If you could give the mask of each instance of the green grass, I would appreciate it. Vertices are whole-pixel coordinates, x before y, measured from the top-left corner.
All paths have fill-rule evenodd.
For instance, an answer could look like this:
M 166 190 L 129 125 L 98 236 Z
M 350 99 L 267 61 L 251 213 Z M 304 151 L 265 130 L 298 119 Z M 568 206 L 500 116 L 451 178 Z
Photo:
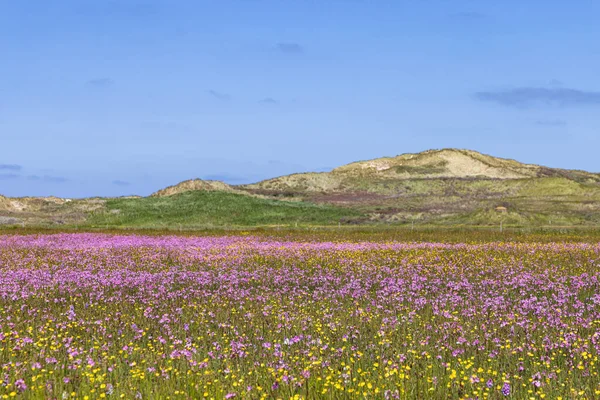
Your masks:
M 360 212 L 346 208 L 298 202 L 290 202 L 265 199 L 232 193 L 220 192 L 193 191 L 168 197 L 154 197 L 131 199 L 112 199 L 107 201 L 105 210 L 93 214 L 88 221 L 88 226 L 111 227 L 142 227 L 153 228 L 181 226 L 185 228 L 223 226 L 297 225 L 332 225 L 361 218 Z

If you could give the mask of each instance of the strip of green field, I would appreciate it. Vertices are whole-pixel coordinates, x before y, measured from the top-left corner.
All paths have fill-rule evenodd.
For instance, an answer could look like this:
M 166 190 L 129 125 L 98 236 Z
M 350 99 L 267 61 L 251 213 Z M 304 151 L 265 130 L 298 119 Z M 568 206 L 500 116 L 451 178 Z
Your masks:
M 102 227 L 145 227 L 149 228 L 178 227 L 188 228 L 193 227 L 283 225 L 331 225 L 350 221 L 361 217 L 361 212 L 345 208 L 325 205 L 317 205 L 309 203 L 280 201 L 224 192 L 193 191 L 167 197 L 156 197 L 121 199 L 109 199 L 104 210 L 95 213 L 87 220 L 87 225 Z

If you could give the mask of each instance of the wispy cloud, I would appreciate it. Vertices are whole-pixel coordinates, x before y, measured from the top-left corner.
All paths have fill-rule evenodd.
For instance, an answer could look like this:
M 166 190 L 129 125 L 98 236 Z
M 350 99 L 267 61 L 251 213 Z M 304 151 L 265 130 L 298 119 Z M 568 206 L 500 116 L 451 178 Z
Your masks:
M 20 178 L 18 174 L 10 173 L 0 173 L 0 180 L 7 180 Z
M 87 83 L 90 86 L 100 88 L 105 88 L 113 85 L 114 81 L 110 78 L 106 77 L 101 77 L 103 78 L 97 78 L 89 80 Z
M 486 91 L 475 93 L 476 98 L 481 101 L 492 102 L 506 106 L 515 107 L 526 107 L 540 105 L 548 105 L 562 107 L 584 105 L 600 105 L 600 92 L 566 88 L 549 88 L 527 87 L 522 87 L 504 91 Z
M 281 43 L 277 43 L 275 47 L 279 51 L 283 53 L 290 54 L 300 54 L 304 52 L 304 48 L 300 44 L 291 42 L 279 42 Z
M 68 181 L 68 179 L 64 177 L 54 176 L 45 175 L 41 176 L 37 175 L 31 175 L 27 176 L 28 180 L 45 182 L 50 183 L 63 183 Z
M 0 164 L 0 170 L 17 171 L 23 170 L 21 165 L 13 164 Z
M 212 97 L 222 101 L 227 101 L 231 100 L 231 96 L 228 94 L 216 91 L 216 90 L 211 89 L 207 91 Z
M 536 123 L 537 125 L 553 127 L 557 127 L 566 126 L 567 122 L 563 120 L 552 119 L 550 120 L 537 120 Z
M 259 103 L 264 104 L 273 105 L 278 104 L 278 101 L 270 97 L 268 97 L 259 101 Z
M 130 182 L 119 180 L 116 180 L 112 181 L 112 184 L 118 186 L 129 186 L 130 184 Z

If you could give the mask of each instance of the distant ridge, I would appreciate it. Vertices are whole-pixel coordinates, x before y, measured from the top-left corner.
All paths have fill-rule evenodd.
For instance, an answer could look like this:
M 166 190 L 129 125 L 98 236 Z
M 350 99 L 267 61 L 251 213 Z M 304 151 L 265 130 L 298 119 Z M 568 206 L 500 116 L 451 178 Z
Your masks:
M 195 179 L 187 180 L 160 190 L 147 197 L 73 199 L 43 198 L 9 198 L 0 196 L 0 225 L 72 225 L 110 227 L 199 227 L 213 227 L 245 225 L 314 224 L 413 224 L 459 226 L 585 226 L 600 227 L 600 174 L 577 170 L 553 168 L 496 157 L 465 149 L 441 149 L 354 162 L 338 167 L 329 172 L 292 174 L 245 185 L 230 185 L 222 181 Z
M 395 156 L 355 162 L 334 169 L 330 172 L 294 174 L 271 179 L 245 186 L 252 189 L 285 190 L 297 189 L 313 191 L 344 190 L 353 189 L 356 180 L 375 182 L 385 180 L 439 179 L 522 179 L 548 177 L 562 177 L 578 182 L 600 182 L 600 174 L 576 170 L 569 170 L 552 168 L 531 164 L 525 164 L 514 160 L 495 157 L 483 154 L 472 150 L 454 149 L 442 149 L 440 150 L 429 150 L 419 153 L 411 153 Z
M 336 168 L 329 172 L 315 172 L 297 173 L 264 180 L 256 183 L 236 186 L 220 181 L 195 179 L 187 180 L 152 193 L 152 197 L 163 197 L 191 191 L 222 191 L 243 194 L 274 195 L 282 198 L 287 193 L 338 193 L 364 191 L 374 193 L 388 193 L 386 189 L 408 181 L 425 180 L 523 180 L 541 178 L 561 178 L 576 183 L 586 183 L 591 184 L 600 183 L 600 174 L 577 170 L 562 169 L 522 163 L 515 160 L 496 157 L 471 150 L 450 148 L 429 150 L 418 153 L 407 153 L 392 157 L 383 157 L 369 160 L 353 162 Z
M 442 149 L 438 150 L 429 150 L 419 153 L 410 153 L 399 155 L 395 157 L 385 157 L 367 161 L 351 163 L 333 170 L 335 172 L 341 172 L 358 168 L 373 168 L 373 163 L 386 170 L 396 167 L 405 167 L 405 169 L 400 168 L 397 172 L 407 178 L 422 175 L 429 177 L 440 177 L 463 178 L 480 177 L 500 179 L 513 179 L 552 176 L 564 176 L 568 174 L 577 179 L 600 181 L 600 175 L 584 171 L 553 168 L 532 164 L 527 164 L 511 159 L 501 158 L 466 149 Z

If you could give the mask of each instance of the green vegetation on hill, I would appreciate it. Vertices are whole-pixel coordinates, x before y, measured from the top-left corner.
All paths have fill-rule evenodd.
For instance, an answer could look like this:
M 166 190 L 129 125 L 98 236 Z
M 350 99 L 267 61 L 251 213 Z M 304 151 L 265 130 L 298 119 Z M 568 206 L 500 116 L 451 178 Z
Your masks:
M 108 199 L 104 210 L 92 214 L 88 221 L 89 226 L 110 227 L 140 227 L 148 228 L 175 227 L 196 228 L 220 226 L 301 225 L 331 225 L 350 221 L 362 217 L 358 211 L 329 205 L 318 205 L 300 202 L 290 202 L 266 199 L 232 193 L 215 191 L 191 191 L 167 197 L 152 197 L 128 199 Z

